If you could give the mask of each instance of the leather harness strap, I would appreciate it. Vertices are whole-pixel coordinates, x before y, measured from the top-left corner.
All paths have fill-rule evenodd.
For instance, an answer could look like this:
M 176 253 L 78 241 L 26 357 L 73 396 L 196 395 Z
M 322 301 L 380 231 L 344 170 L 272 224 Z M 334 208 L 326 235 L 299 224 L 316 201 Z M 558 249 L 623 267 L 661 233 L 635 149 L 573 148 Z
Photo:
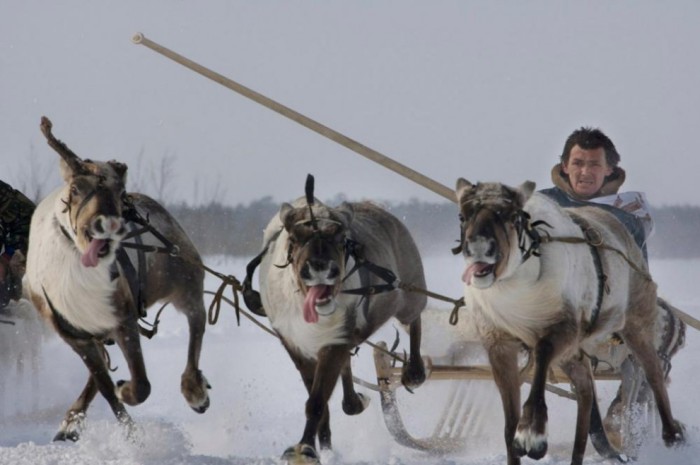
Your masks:
M 581 229 L 586 238 L 596 271 L 598 284 L 595 307 L 593 308 L 586 332 L 590 334 L 593 330 L 598 319 L 602 306 L 604 294 L 609 294 L 610 289 L 607 283 L 608 278 L 604 270 L 599 248 L 603 243 L 602 237 L 599 231 L 591 227 L 589 223 L 582 217 L 573 212 L 568 212 L 569 216 Z

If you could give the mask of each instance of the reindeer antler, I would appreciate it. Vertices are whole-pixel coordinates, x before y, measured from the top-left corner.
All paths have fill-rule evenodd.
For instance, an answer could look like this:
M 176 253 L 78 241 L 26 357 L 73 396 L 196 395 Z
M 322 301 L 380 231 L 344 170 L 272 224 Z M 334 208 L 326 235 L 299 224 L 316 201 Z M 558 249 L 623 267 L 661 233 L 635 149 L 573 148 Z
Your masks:
M 57 152 L 73 171 L 82 172 L 86 170 L 81 159 L 72 151 L 68 148 L 66 144 L 56 138 L 52 133 L 52 123 L 46 116 L 42 116 L 41 121 L 40 128 L 47 140 L 49 146 L 50 146 Z
M 308 173 L 305 185 L 305 194 L 310 216 L 310 220 L 314 231 L 318 232 L 318 225 L 315 217 L 313 213 L 312 206 L 314 203 L 314 176 Z

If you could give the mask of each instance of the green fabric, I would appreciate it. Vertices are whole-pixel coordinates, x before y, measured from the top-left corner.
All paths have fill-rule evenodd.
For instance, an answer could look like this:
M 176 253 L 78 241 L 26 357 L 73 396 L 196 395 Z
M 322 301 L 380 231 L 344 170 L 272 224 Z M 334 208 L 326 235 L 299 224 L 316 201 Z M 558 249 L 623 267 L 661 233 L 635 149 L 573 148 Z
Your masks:
M 35 204 L 19 191 L 14 189 L 9 185 L 0 180 L 0 244 L 1 244 L 16 250 L 21 250 L 26 256 L 31 218 L 35 208 Z

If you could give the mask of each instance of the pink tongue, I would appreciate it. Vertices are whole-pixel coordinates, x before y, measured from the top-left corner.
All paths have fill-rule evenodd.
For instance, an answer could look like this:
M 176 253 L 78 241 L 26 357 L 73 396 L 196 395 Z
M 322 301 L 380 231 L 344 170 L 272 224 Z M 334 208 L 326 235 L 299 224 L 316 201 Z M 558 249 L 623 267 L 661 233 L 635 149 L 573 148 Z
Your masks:
M 318 313 L 316 311 L 316 302 L 326 291 L 327 286 L 323 285 L 312 286 L 312 287 L 308 289 L 303 305 L 303 312 L 304 318 L 307 323 L 317 323 L 319 319 Z
M 87 249 L 81 257 L 81 262 L 83 266 L 88 267 L 93 267 L 97 266 L 99 259 L 98 254 L 104 245 L 106 241 L 102 239 L 92 239 Z
M 476 262 L 469 266 L 464 272 L 462 276 L 462 280 L 468 285 L 470 285 L 475 272 L 480 271 L 490 266 L 489 264 L 481 262 Z

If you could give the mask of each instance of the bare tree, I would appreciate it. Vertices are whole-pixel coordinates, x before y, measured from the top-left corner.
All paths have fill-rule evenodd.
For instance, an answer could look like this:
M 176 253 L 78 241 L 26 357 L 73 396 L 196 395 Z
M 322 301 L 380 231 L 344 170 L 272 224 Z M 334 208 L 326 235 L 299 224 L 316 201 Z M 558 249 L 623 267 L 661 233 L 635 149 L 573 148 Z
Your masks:
M 194 181 L 192 203 L 194 205 L 201 205 L 222 204 L 226 193 L 226 190 L 221 181 L 221 173 L 217 173 L 215 182 L 212 183 L 211 181 L 200 183 L 200 178 L 198 178 Z
M 150 176 L 155 198 L 159 201 L 165 203 L 166 195 L 170 189 L 171 183 L 174 177 L 174 173 L 175 153 L 171 154 L 166 150 L 164 156 L 159 159 L 157 164 L 151 164 Z
M 136 158 L 136 164 L 130 164 L 128 168 L 128 179 L 129 191 L 134 192 L 144 193 L 145 187 L 144 177 L 143 160 L 145 151 L 143 146 L 142 146 Z

